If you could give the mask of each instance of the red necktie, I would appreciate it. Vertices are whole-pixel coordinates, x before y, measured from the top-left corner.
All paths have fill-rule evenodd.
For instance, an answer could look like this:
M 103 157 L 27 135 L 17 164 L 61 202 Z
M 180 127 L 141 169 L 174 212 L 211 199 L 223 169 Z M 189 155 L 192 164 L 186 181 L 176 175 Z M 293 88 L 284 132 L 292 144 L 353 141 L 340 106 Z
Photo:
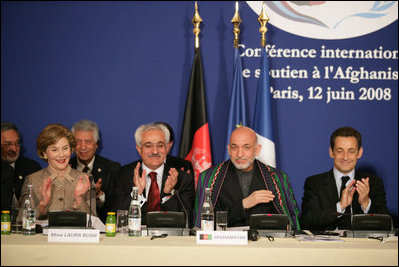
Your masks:
M 159 189 L 156 178 L 157 174 L 156 172 L 150 172 L 149 175 L 151 179 L 151 185 L 149 191 L 147 203 L 147 212 L 154 211 L 160 211 L 160 196 Z

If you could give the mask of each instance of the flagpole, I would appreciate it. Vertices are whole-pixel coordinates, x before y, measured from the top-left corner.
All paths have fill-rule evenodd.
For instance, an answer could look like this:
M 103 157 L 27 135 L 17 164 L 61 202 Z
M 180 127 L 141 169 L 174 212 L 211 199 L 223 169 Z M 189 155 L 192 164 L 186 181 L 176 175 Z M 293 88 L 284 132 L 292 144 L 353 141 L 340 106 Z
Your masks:
M 191 73 L 186 101 L 186 106 L 184 116 L 182 132 L 180 143 L 179 156 L 191 162 L 194 171 L 195 185 L 196 187 L 199 174 L 205 170 L 212 166 L 212 160 L 209 127 L 207 119 L 206 104 L 205 89 L 201 58 L 201 54 L 199 42 L 200 24 L 202 20 L 198 12 L 198 6 L 196 1 L 195 4 L 195 13 L 192 22 L 194 26 L 195 42 L 194 58 Z
M 195 49 L 198 49 L 200 45 L 199 42 L 199 34 L 201 30 L 200 29 L 200 23 L 202 22 L 202 18 L 200 16 L 198 12 L 198 8 L 197 1 L 195 1 L 195 12 L 194 16 L 192 20 L 192 22 L 194 26 L 193 32 L 195 36 Z
M 239 7 L 238 0 L 235 4 L 235 13 L 231 21 L 234 27 L 233 29 L 234 37 L 234 62 L 233 77 L 229 110 L 227 119 L 226 136 L 226 145 L 224 159 L 227 160 L 229 159 L 228 146 L 230 142 L 230 137 L 232 132 L 237 128 L 243 126 L 247 126 L 247 116 L 245 96 L 244 85 L 242 74 L 242 64 L 238 46 L 239 44 L 239 37 L 240 31 L 239 27 L 242 21 L 239 15 Z
M 235 36 L 234 41 L 234 48 L 238 48 L 239 40 L 239 36 L 240 32 L 239 25 L 240 25 L 242 21 L 239 15 L 238 9 L 239 9 L 238 1 L 236 1 L 235 8 L 235 12 L 234 16 L 231 21 L 232 22 L 234 27 L 233 32 Z
M 276 161 L 275 146 L 273 134 L 272 111 L 271 107 L 272 101 L 272 97 L 270 91 L 269 70 L 267 53 L 265 48 L 266 42 L 266 34 L 267 30 L 266 25 L 269 19 L 266 13 L 266 5 L 264 1 L 262 4 L 262 9 L 258 18 L 260 25 L 259 31 L 261 34 L 261 66 L 255 102 L 255 110 L 253 118 L 253 130 L 257 133 L 258 143 L 261 147 L 260 153 L 255 157 L 260 161 L 275 168 L 276 166 Z
M 267 30 L 266 25 L 269 19 L 266 13 L 265 8 L 265 2 L 263 1 L 262 5 L 262 9 L 259 17 L 258 18 L 259 23 L 260 21 L 261 27 L 260 26 L 259 31 L 261 34 L 261 44 L 262 48 L 264 48 L 266 44 L 266 34 Z

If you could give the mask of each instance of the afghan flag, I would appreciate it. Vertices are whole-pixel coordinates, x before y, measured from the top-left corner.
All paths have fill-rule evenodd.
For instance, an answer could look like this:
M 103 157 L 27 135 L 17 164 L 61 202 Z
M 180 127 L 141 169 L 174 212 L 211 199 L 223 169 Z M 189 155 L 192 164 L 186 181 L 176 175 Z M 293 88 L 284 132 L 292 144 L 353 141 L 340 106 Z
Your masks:
M 195 185 L 196 187 L 199 174 L 205 170 L 212 166 L 211 146 L 210 141 L 209 128 L 207 120 L 205 95 L 203 74 L 200 49 L 196 47 L 195 52 L 195 56 L 192 68 L 188 93 L 186 103 L 182 134 L 180 144 L 179 157 L 184 158 L 191 162 L 194 170 Z

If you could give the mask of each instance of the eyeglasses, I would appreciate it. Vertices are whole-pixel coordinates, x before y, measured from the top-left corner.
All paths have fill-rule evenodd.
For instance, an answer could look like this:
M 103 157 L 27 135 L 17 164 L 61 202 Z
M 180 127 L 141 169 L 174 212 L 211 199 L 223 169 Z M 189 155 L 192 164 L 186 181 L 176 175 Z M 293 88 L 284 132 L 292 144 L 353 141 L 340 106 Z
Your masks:
M 152 149 L 156 147 L 158 149 L 165 149 L 166 147 L 166 143 L 164 142 L 152 143 L 148 142 L 141 145 L 146 149 Z
M 22 141 L 19 140 L 15 142 L 6 142 L 2 144 L 1 144 L 4 148 L 8 149 L 12 146 L 19 147 L 22 145 Z

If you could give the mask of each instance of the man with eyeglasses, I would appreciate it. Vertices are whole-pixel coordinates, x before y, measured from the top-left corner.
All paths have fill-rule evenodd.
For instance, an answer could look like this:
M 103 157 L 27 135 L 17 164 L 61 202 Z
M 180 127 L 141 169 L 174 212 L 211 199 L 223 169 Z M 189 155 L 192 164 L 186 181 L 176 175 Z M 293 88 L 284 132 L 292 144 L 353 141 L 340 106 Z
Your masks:
M 108 159 L 97 154 L 97 150 L 100 143 L 100 136 L 99 129 L 96 123 L 89 120 L 85 119 L 77 122 L 72 126 L 71 131 L 75 138 L 77 143 L 75 151 L 76 156 L 71 159 L 70 164 L 72 168 L 91 174 L 93 177 L 96 188 L 96 199 L 97 213 L 102 222 L 105 223 L 107 212 L 111 211 L 112 207 L 112 191 L 113 177 L 120 168 L 120 163 Z
M 145 224 L 146 213 L 150 211 L 177 211 L 184 212 L 184 208 L 188 214 L 190 227 L 192 222 L 192 216 L 193 202 L 195 193 L 194 180 L 193 176 L 181 170 L 168 166 L 165 162 L 168 151 L 168 147 L 170 140 L 170 134 L 166 126 L 160 123 L 152 123 L 139 126 L 135 133 L 136 148 L 142 160 L 135 161 L 124 166 L 123 165 L 115 177 L 114 196 L 114 209 L 128 209 L 132 198 L 132 186 L 138 187 L 139 198 L 142 214 L 142 224 Z M 185 207 L 183 208 L 178 198 L 179 196 Z M 176 195 L 176 190 L 179 195 Z
M 21 136 L 17 127 L 13 123 L 7 122 L 1 122 L 1 129 L 1 182 L 2 186 L 1 191 L 1 202 L 2 210 L 10 210 L 12 202 L 13 194 L 16 198 L 17 206 L 21 193 L 22 186 L 26 177 L 27 176 L 41 169 L 40 163 L 21 155 L 21 147 L 22 145 Z
M 214 166 L 201 173 L 198 180 L 194 215 L 196 227 L 201 227 L 201 209 L 204 201 L 205 189 L 211 187 L 212 200 L 215 210 L 226 210 L 228 213 L 228 227 L 249 226 L 249 218 L 251 214 L 284 214 L 288 216 L 292 229 L 296 230 L 300 230 L 299 221 L 299 208 L 295 199 L 294 193 L 287 175 L 284 172 L 262 163 L 254 158 L 259 154 L 261 147 L 258 143 L 256 133 L 249 127 L 242 126 L 234 130 L 230 137 L 230 141 L 228 148 L 230 159 Z

